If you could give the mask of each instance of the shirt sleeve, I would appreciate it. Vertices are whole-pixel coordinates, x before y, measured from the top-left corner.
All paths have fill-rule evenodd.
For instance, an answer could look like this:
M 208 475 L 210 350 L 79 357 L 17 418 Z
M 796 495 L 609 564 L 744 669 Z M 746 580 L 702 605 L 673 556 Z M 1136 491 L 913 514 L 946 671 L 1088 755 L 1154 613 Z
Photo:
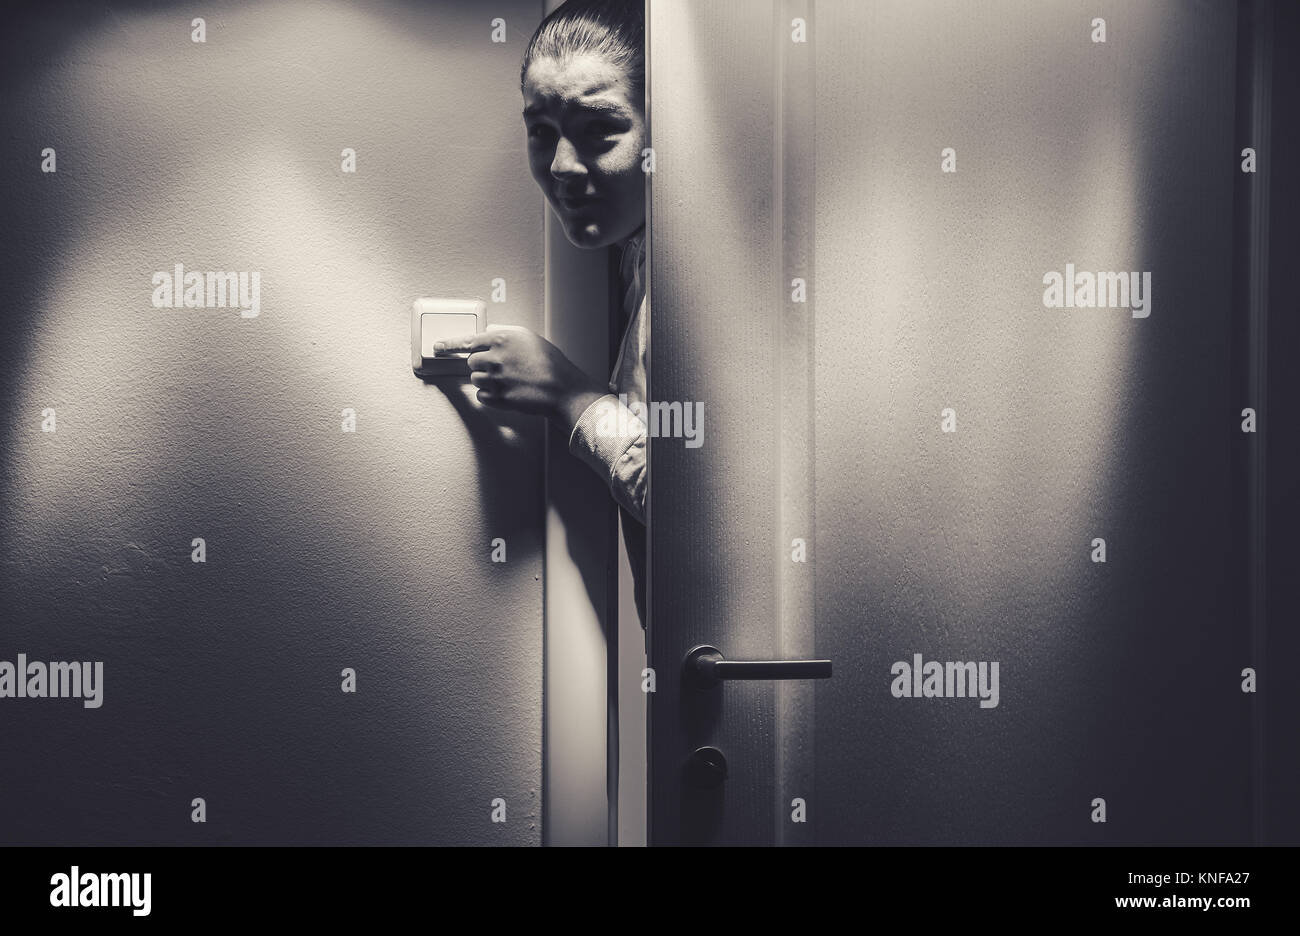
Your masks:
M 641 523 L 645 524 L 646 448 L 647 429 L 644 422 L 611 392 L 593 401 L 577 420 L 569 441 L 570 452 L 597 472 L 608 485 L 615 500 L 624 507 Z

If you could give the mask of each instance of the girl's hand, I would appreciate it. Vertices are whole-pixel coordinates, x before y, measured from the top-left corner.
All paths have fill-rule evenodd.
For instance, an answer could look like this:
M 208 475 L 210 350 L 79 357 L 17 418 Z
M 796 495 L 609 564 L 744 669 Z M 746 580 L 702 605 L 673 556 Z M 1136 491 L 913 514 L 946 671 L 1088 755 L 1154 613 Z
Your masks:
M 553 344 L 533 332 L 523 328 L 486 332 L 442 340 L 435 344 L 435 353 L 444 354 L 469 352 L 470 382 L 478 388 L 477 399 L 484 405 L 544 416 L 570 431 L 587 406 L 608 391 L 575 365 Z

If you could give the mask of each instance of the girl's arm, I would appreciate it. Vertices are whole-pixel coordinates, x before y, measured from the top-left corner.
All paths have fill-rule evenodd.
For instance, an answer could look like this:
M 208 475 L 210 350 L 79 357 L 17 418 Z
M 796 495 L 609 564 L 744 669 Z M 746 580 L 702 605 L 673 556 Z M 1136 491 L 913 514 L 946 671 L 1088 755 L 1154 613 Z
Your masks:
M 569 441 L 569 451 L 597 472 L 607 484 L 615 500 L 624 507 L 641 523 L 645 524 L 646 456 L 647 429 L 644 423 L 625 403 L 611 392 L 591 402 L 576 420 Z
M 472 334 L 437 342 L 436 353 L 469 353 L 470 383 L 478 389 L 477 398 L 484 405 L 544 416 L 569 431 L 569 451 L 592 467 L 604 479 L 616 501 L 644 524 L 647 426 L 613 392 L 615 385 L 602 386 L 567 359 L 552 343 L 527 329 Z

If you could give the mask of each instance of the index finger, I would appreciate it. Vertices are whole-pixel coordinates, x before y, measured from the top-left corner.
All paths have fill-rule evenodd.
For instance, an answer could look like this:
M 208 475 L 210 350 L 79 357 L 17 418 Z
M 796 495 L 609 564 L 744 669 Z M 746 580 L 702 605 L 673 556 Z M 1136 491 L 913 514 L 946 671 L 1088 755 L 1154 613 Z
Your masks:
M 444 338 L 435 342 L 433 346 L 435 354 L 468 353 L 491 349 L 492 333 L 484 332 L 475 334 Z

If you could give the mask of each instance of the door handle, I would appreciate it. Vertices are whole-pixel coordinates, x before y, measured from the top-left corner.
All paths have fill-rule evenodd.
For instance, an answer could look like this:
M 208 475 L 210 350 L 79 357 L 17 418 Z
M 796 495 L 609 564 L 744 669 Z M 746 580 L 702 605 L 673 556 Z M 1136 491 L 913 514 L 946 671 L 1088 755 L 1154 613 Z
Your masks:
M 832 677 L 832 662 L 828 660 L 790 660 L 734 661 L 726 660 L 717 648 L 709 645 L 699 645 L 688 651 L 684 661 L 683 674 L 684 682 L 696 689 L 707 689 L 725 680 L 808 679 L 825 679 Z

